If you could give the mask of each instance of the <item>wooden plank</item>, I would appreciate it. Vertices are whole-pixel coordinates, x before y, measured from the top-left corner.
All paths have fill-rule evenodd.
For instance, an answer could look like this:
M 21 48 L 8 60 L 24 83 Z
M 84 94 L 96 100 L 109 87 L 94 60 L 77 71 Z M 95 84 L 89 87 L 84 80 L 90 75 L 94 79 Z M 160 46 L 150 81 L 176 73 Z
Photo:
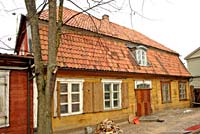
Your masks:
M 93 91 L 93 96 L 94 100 L 93 111 L 95 112 L 99 112 L 104 110 L 103 105 L 104 101 L 103 103 L 103 84 L 100 82 L 94 82 Z
M 93 83 L 91 82 L 84 82 L 83 89 L 83 112 L 85 113 L 89 113 L 93 112 Z
M 128 83 L 122 83 L 121 88 L 122 104 L 122 108 L 128 108 L 129 106 L 129 98 L 128 87 Z
M 60 83 L 61 82 L 57 81 L 57 117 L 60 118 L 61 117 L 60 114 Z
M 200 103 L 196 102 L 192 102 L 192 104 L 199 104 L 200 106 Z

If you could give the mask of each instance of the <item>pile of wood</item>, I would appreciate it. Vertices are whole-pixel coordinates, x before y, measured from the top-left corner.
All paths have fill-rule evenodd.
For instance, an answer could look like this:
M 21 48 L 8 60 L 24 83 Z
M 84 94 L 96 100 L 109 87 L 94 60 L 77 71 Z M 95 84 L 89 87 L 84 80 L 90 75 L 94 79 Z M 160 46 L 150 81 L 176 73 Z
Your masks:
M 114 121 L 107 119 L 104 120 L 100 123 L 97 125 L 95 132 L 95 134 L 123 134 L 123 132 L 120 128 L 115 122 L 114 124 Z

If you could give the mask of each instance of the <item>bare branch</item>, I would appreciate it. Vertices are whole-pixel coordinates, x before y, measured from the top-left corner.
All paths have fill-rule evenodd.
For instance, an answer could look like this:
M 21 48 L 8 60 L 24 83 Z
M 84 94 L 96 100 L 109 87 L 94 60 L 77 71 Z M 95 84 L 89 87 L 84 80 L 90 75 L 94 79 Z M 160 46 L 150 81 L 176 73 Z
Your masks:
M 165 0 L 166 2 L 170 4 L 175 4 L 173 2 L 169 0 Z
M 13 4 L 14 2 L 15 7 L 17 7 L 17 5 L 15 1 L 16 0 L 12 0 Z
M 130 11 L 131 25 L 133 28 L 133 22 L 132 18 L 133 20 L 133 15 L 137 14 L 139 16 L 143 18 L 151 21 L 155 21 L 155 19 L 152 19 L 144 16 L 142 11 L 142 14 L 141 14 L 133 9 L 131 2 L 131 0 L 128 0 L 129 4 Z M 143 1 L 142 5 L 142 9 L 144 5 L 143 4 L 144 4 L 144 0 Z
M 88 6 L 91 7 L 90 2 L 87 0 Z
M 98 29 L 91 15 L 91 14 L 86 11 L 85 11 L 89 16 L 93 23 L 97 32 L 98 32 Z M 85 10 L 73 2 L 71 3 L 73 4 L 77 7 L 83 11 Z M 89 8 L 90 8 L 90 7 L 89 6 Z
M 7 45 L 4 41 L 0 40 L 1 43 L 7 47 L 7 48 L 12 49 L 9 45 Z
M 109 3 L 108 5 L 115 9 L 116 9 L 116 11 L 112 11 L 112 12 L 116 12 L 122 10 L 122 9 L 124 5 L 126 0 L 123 0 L 123 1 L 120 7 L 116 6 L 118 5 L 113 5 Z
M 13 35 L 9 34 L 6 34 L 8 35 L 5 35 L 1 37 L 0 36 L 0 40 L 4 38 L 8 38 L 12 36 L 16 36 L 16 34 L 11 34 Z
M 2 1 L 0 1 L 0 3 L 5 10 L 5 7 Z
M 142 0 L 142 6 L 141 11 L 143 16 L 144 3 L 146 3 L 144 1 L 146 0 Z
M 12 48 L 9 49 L 7 48 L 0 47 L 0 49 L 8 51 L 14 51 L 14 49 Z
M 4 11 L 9 13 L 10 12 L 17 11 L 15 10 L 25 9 L 23 7 L 19 7 L 19 8 L 12 9 L 10 10 L 4 9 Z
M 98 2 L 99 3 L 95 5 L 84 10 L 81 11 L 83 12 L 78 12 L 78 13 L 72 16 L 66 21 L 65 20 L 64 24 L 68 22 L 73 18 L 79 15 L 80 14 L 84 13 L 96 7 L 107 4 L 115 0 L 110 0 L 106 2 L 104 2 L 102 3 L 103 0 L 102 0 Z M 67 0 L 70 2 L 75 5 L 77 5 L 71 0 Z M 96 1 L 95 0 L 95 2 L 96 2 Z
M 39 17 L 40 15 L 44 9 L 48 4 L 47 0 L 44 0 L 42 4 L 37 8 L 37 10 L 42 6 L 41 10 L 37 13 Z

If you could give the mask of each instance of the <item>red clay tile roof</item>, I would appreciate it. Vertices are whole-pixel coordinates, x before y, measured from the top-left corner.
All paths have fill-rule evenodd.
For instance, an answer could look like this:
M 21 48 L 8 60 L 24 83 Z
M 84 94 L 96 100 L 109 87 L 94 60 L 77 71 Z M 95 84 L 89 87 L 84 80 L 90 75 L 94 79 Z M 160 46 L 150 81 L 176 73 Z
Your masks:
M 100 19 L 87 15 L 82 13 L 78 15 L 71 19 L 70 19 L 72 16 L 77 14 L 79 12 L 66 8 L 64 8 L 63 11 L 63 22 L 66 22 L 65 25 L 84 29 L 90 31 L 105 35 L 121 39 L 149 46 L 153 47 L 170 52 L 176 53 L 176 52 L 151 39 L 140 33 L 132 29 L 127 28 L 111 22 L 106 20 L 106 18 L 104 22 Z M 45 12 L 44 10 L 40 16 L 40 19 L 44 20 L 48 20 L 48 10 L 45 10 Z
M 62 40 L 60 46 L 58 50 L 57 62 L 60 67 L 65 67 L 75 69 L 84 69 L 104 71 L 129 72 L 127 73 L 141 73 L 154 74 L 163 75 L 182 76 L 186 77 L 190 76 L 190 75 L 180 60 L 177 54 L 167 52 L 155 49 L 148 49 L 147 52 L 148 57 L 148 61 L 151 65 L 146 67 L 138 66 L 135 61 L 130 51 L 124 43 L 97 37 L 77 34 L 67 33 L 63 32 L 62 36 Z M 47 61 L 48 53 L 48 27 L 44 25 L 40 25 L 40 33 L 42 52 L 42 57 L 44 61 Z

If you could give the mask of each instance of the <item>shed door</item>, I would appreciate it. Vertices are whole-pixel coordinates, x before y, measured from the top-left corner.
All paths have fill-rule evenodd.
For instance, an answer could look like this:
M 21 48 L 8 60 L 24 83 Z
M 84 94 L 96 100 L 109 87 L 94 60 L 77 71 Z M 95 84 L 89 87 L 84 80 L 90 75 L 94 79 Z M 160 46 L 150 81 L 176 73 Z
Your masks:
M 150 99 L 151 101 L 150 96 L 150 90 L 148 89 L 142 89 L 138 90 L 135 90 L 137 103 L 137 111 L 136 115 L 139 116 L 149 115 L 151 112 L 151 106 Z

